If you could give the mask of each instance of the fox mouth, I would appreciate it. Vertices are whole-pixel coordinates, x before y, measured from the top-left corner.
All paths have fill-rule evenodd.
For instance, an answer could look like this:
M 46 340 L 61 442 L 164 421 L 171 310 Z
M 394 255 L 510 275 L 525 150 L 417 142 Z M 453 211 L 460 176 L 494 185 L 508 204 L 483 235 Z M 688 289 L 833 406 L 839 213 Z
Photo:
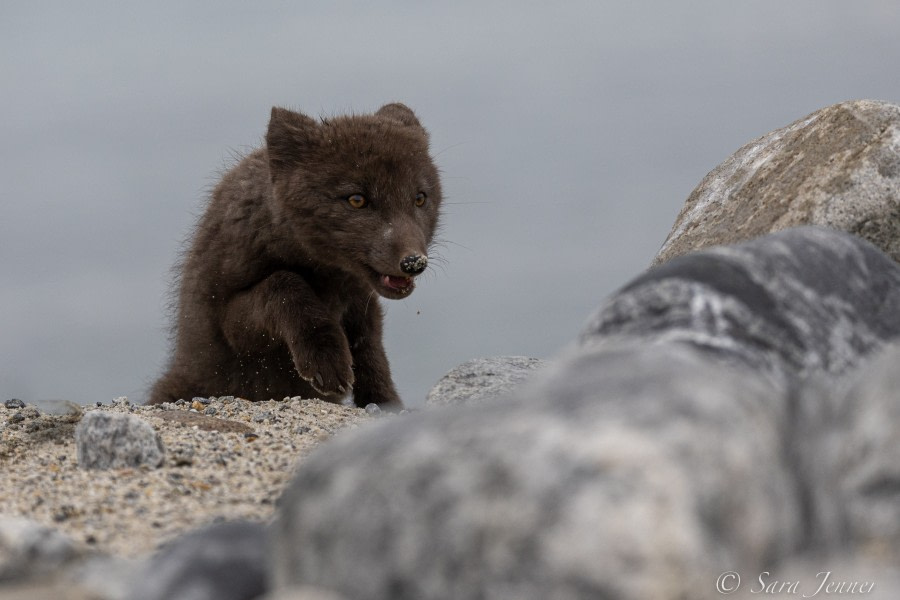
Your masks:
M 391 299 L 400 299 L 409 296 L 415 288 L 415 282 L 413 277 L 407 276 L 399 276 L 380 273 L 369 267 L 374 290 L 382 296 Z

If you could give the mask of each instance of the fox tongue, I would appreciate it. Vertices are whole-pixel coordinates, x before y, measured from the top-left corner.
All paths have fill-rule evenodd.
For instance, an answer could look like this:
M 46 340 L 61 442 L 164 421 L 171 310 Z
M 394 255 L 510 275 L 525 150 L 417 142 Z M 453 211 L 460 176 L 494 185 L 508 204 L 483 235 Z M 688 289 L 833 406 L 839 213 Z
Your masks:
M 408 287 L 411 281 L 411 278 L 386 275 L 382 275 L 382 282 L 384 286 L 395 290 L 399 290 Z

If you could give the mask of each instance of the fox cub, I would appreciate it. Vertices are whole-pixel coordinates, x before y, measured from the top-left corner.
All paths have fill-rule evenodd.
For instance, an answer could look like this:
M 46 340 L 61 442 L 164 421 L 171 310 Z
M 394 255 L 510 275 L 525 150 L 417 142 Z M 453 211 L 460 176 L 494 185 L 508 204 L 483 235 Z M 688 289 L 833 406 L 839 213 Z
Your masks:
M 228 172 L 214 190 L 181 265 L 171 363 L 151 391 L 149 404 L 199 396 L 233 395 L 257 401 L 298 395 L 338 402 L 352 392 L 357 407 L 373 403 L 395 410 L 403 406 L 394 387 L 382 341 L 382 312 L 377 296 L 399 300 L 413 293 L 416 278 L 428 267 L 428 251 L 437 227 L 442 197 L 438 171 L 429 153 L 428 134 L 409 107 L 394 102 L 373 113 L 318 120 L 290 110 L 273 107 L 264 146 L 253 152 Z

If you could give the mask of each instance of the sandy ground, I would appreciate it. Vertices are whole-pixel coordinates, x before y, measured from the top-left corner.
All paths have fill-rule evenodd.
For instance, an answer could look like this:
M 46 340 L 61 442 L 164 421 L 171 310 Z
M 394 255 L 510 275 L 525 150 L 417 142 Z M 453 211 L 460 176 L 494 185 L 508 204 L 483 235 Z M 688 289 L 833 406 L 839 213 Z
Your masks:
M 82 409 L 135 414 L 150 423 L 159 433 L 167 452 L 163 467 L 90 471 L 78 468 L 74 431 L 81 414 L 50 416 L 33 407 L 7 408 L 0 401 L 0 514 L 20 515 L 60 530 L 85 547 L 123 557 L 133 557 L 151 551 L 161 543 L 191 529 L 217 520 L 243 518 L 267 521 L 273 514 L 276 501 L 299 461 L 323 441 L 343 429 L 354 429 L 373 419 L 364 410 L 299 398 L 257 403 L 224 397 L 205 404 L 136 406 L 120 401 L 113 405 Z

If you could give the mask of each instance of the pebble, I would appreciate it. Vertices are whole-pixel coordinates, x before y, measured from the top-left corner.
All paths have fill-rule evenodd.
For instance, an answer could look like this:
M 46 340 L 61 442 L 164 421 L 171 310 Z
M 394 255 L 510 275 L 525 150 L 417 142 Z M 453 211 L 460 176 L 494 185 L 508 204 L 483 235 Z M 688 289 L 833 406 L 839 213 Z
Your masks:
M 382 412 L 381 408 L 375 403 L 370 403 L 365 406 L 365 410 L 367 414 L 374 416 L 380 415 Z
M 25 403 L 21 400 L 16 398 L 12 398 L 5 402 L 5 407 L 11 409 L 25 408 Z
M 182 444 L 170 450 L 172 461 L 175 466 L 188 466 L 194 464 L 195 449 L 192 445 L 186 444 Z
M 262 411 L 256 413 L 252 418 L 253 422 L 262 423 L 268 421 L 274 421 L 275 419 L 272 413 L 268 411 Z

